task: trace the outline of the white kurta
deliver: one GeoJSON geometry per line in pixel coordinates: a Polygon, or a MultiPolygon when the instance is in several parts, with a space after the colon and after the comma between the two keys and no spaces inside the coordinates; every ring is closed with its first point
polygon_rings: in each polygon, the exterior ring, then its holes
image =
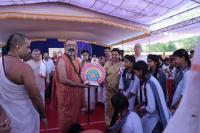
{"type": "MultiPolygon", "coordinates": [[[[142,117],[142,121],[143,129],[144,133],[151,133],[154,128],[159,120],[160,119],[159,114],[157,110],[156,102],[155,99],[154,94],[150,85],[148,84],[146,84],[146,88],[147,102],[147,106],[145,108],[148,112],[147,114],[142,117]]],[[[169,118],[170,120],[171,115],[169,110],[166,104],[165,98],[161,87],[158,81],[152,76],[151,76],[150,80],[154,83],[157,89],[164,112],[164,113],[168,122],[169,118]]]]}
{"type": "Polygon", "coordinates": [[[122,89],[123,91],[124,96],[128,96],[129,93],[135,94],[133,96],[128,99],[129,105],[128,110],[131,111],[134,109],[134,106],[137,95],[137,93],[140,88],[140,81],[138,77],[136,76],[134,76],[134,80],[131,80],[130,83],[129,87],[125,92],[124,88],[124,84],[122,74],[121,75],[119,83],[119,89],[122,89]]]}
{"type": "Polygon", "coordinates": [[[26,63],[29,64],[31,67],[34,73],[35,79],[37,86],[38,87],[43,100],[44,105],[45,103],[45,88],[46,90],[45,83],[45,78],[43,77],[41,77],[40,72],[39,74],[41,62],[36,62],[33,60],[31,60],[26,63]]]}
{"type": "Polygon", "coordinates": [[[139,57],[135,57],[136,61],[137,62],[141,60],[147,63],[147,56],[145,55],[140,55],[139,57]]]}
{"type": "Polygon", "coordinates": [[[126,121],[121,130],[121,133],[143,133],[142,125],[140,117],[134,112],[130,112],[128,116],[126,121]]]}
{"type": "Polygon", "coordinates": [[[52,59],[48,59],[47,61],[45,60],[42,61],[46,64],[47,70],[47,74],[51,74],[53,72],[55,67],[52,59]]]}
{"type": "Polygon", "coordinates": [[[47,83],[50,83],[50,79],[51,73],[52,75],[55,68],[55,66],[52,59],[48,59],[47,61],[45,60],[42,61],[45,63],[47,71],[47,80],[46,78],[47,83]]]}
{"type": "Polygon", "coordinates": [[[2,64],[2,60],[0,57],[0,104],[4,109],[8,116],[11,120],[11,133],[39,133],[40,123],[39,119],[39,115],[35,109],[30,99],[28,94],[23,85],[17,85],[6,78],[8,77],[5,76],[2,64]]]}

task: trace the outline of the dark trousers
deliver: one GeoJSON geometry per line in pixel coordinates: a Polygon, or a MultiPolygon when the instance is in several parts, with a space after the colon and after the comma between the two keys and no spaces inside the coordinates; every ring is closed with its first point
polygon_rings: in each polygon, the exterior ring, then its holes
{"type": "Polygon", "coordinates": [[[50,76],[50,81],[48,85],[47,84],[47,89],[45,91],[45,100],[47,101],[51,101],[52,85],[53,80],[53,76],[54,75],[50,76]]]}

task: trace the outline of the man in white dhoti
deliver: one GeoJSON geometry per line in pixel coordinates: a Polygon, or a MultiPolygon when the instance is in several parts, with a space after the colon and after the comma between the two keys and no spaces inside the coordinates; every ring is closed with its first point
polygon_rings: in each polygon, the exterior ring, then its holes
{"type": "Polygon", "coordinates": [[[35,81],[33,72],[30,66],[20,60],[23,59],[30,53],[30,41],[23,34],[15,33],[10,36],[7,42],[7,47],[10,49],[7,55],[0,58],[0,104],[5,111],[11,122],[11,133],[39,133],[40,125],[39,118],[40,116],[41,120],[47,124],[47,120],[46,117],[43,103],[35,81]]]}
{"type": "Polygon", "coordinates": [[[167,106],[163,92],[161,87],[157,79],[155,79],[152,75],[148,74],[148,65],[143,61],[139,61],[135,63],[134,67],[135,75],[137,75],[141,80],[145,82],[144,84],[145,84],[143,92],[144,92],[144,96],[143,101],[145,102],[144,105],[140,106],[139,109],[140,114],[141,112],[142,117],[142,121],[143,129],[144,133],[161,133],[167,124],[167,123],[171,116],[171,114],[167,106]]]}
{"type": "Polygon", "coordinates": [[[27,62],[28,66],[29,64],[33,70],[35,78],[36,83],[38,88],[39,88],[40,95],[42,96],[43,102],[45,105],[45,95],[46,85],[45,87],[46,82],[45,80],[47,72],[46,64],[43,63],[45,62],[43,62],[41,57],[41,53],[39,49],[34,49],[32,52],[32,57],[34,58],[28,61],[27,62]]]}
{"type": "Polygon", "coordinates": [[[191,70],[188,77],[189,77],[187,82],[186,85],[186,89],[178,108],[173,117],[169,122],[169,123],[164,132],[165,133],[200,133],[200,89],[200,59],[199,61],[200,53],[200,43],[199,43],[195,51],[192,63],[191,70]]]}

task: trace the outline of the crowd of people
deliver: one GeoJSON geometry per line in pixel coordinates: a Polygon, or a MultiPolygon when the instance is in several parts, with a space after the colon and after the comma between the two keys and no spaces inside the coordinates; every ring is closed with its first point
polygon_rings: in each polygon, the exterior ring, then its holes
{"type": "Polygon", "coordinates": [[[104,56],[98,57],[95,55],[90,55],[89,51],[85,50],[81,51],[81,57],[77,57],[77,46],[76,41],[67,40],[64,46],[64,53],[60,55],[55,59],[51,59],[48,53],[43,53],[38,49],[34,49],[31,53],[30,48],[30,41],[24,34],[16,33],[10,36],[7,42],[8,53],[0,58],[0,132],[5,133],[9,132],[14,133],[39,133],[41,121],[47,128],[48,122],[45,112],[45,102],[51,102],[52,109],[58,109],[59,129],[60,133],[69,133],[73,131],[79,133],[84,130],[78,125],[79,131],[74,131],[73,127],[77,128],[74,124],[78,122],[81,111],[90,112],[94,112],[97,103],[103,104],[105,108],[105,115],[106,133],[159,133],[163,132],[169,121],[178,107],[183,95],[187,89],[186,84],[189,77],[191,62],[194,52],[190,50],[190,56],[185,49],[178,49],[171,55],[163,59],[162,56],[152,54],[146,55],[142,55],[142,48],[141,44],[136,44],[132,55],[124,55],[123,51],[116,48],[105,48],[104,52],[104,56]],[[88,88],[88,84],[83,82],[80,76],[81,70],[88,63],[95,64],[99,64],[105,69],[106,73],[105,81],[98,86],[90,89],[90,110],[88,110],[87,100],[88,88]],[[96,101],[96,96],[99,99],[96,101]]]}

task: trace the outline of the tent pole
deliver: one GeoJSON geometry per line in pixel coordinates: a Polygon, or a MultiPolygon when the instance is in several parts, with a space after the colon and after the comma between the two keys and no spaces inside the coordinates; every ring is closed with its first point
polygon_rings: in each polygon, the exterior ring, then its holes
{"type": "Polygon", "coordinates": [[[150,36],[148,37],[149,47],[149,55],[150,53],[150,42],[151,44],[150,36]]]}

